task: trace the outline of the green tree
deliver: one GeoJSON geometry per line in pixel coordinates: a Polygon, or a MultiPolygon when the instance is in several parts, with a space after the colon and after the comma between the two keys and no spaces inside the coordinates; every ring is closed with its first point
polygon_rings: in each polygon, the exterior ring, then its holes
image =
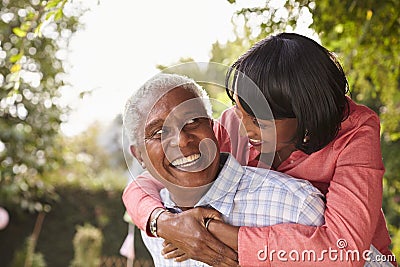
{"type": "Polygon", "coordinates": [[[77,231],[73,240],[74,250],[75,253],[74,258],[70,265],[72,267],[94,267],[100,265],[101,251],[103,243],[103,235],[101,230],[89,224],[85,224],[84,226],[77,226],[77,231]]]}
{"type": "Polygon", "coordinates": [[[35,0],[30,1],[20,0],[1,0],[0,8],[0,115],[0,203],[13,203],[32,211],[48,210],[49,206],[42,204],[49,201],[54,195],[54,189],[45,182],[45,174],[57,168],[62,159],[56,141],[60,124],[68,110],[59,104],[60,89],[64,84],[63,79],[64,71],[63,62],[70,37],[77,29],[79,25],[78,18],[85,12],[71,1],[61,0],[51,0],[47,1],[35,0]]]}
{"type": "MultiPolygon", "coordinates": [[[[167,73],[175,73],[187,76],[193,79],[206,90],[210,98],[213,108],[213,117],[218,118],[223,110],[225,110],[231,103],[225,92],[224,81],[228,65],[222,64],[218,61],[204,62],[196,62],[191,58],[181,58],[178,62],[169,66],[159,65],[156,67],[161,71],[167,73]]],[[[221,51],[226,51],[228,50],[221,49],[221,51]]]]}
{"type": "Polygon", "coordinates": [[[90,190],[115,190],[119,191],[123,189],[127,182],[127,174],[125,174],[127,166],[123,157],[121,142],[122,133],[121,132],[122,124],[121,120],[118,116],[111,125],[106,126],[98,122],[91,123],[84,132],[71,137],[60,135],[57,139],[57,143],[61,145],[59,153],[63,156],[63,160],[59,162],[58,169],[46,174],[46,181],[55,186],[67,186],[83,188],[90,190]]]}

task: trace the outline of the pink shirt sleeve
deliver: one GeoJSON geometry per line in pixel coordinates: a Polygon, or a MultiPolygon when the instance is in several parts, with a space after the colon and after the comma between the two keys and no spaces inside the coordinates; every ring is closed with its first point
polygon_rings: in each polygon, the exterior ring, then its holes
{"type": "MultiPolygon", "coordinates": [[[[241,227],[239,231],[239,262],[241,266],[330,266],[363,266],[362,253],[369,248],[378,224],[378,220],[382,215],[381,207],[382,199],[382,179],[384,172],[380,147],[379,122],[376,117],[372,117],[356,131],[352,133],[341,142],[335,142],[333,149],[337,149],[341,151],[337,159],[333,178],[332,178],[326,198],[325,225],[318,227],[314,227],[295,224],[283,224],[259,228],[249,227],[241,227]],[[346,251],[358,250],[360,257],[360,262],[353,262],[346,260],[346,251]],[[306,251],[305,256],[310,250],[316,253],[317,261],[302,260],[301,255],[306,251]],[[300,261],[284,260],[284,258],[288,259],[291,251],[299,253],[300,261]],[[337,250],[337,259],[330,257],[329,251],[337,250]],[[281,257],[285,251],[285,256],[280,261],[278,251],[283,251],[281,257]],[[268,254],[259,253],[267,247],[268,254]],[[344,256],[344,260],[340,260],[340,250],[344,256]],[[274,254],[270,255],[273,250],[274,254]]],[[[316,168],[321,168],[322,161],[314,162],[316,168]]],[[[314,168],[311,162],[307,168],[314,168]]]]}
{"type": "Polygon", "coordinates": [[[125,188],[122,198],[127,211],[133,222],[136,225],[142,230],[143,230],[150,234],[147,228],[147,223],[153,210],[159,207],[163,207],[160,198],[159,194],[160,190],[164,187],[160,182],[155,179],[146,171],[140,175],[125,188]]]}

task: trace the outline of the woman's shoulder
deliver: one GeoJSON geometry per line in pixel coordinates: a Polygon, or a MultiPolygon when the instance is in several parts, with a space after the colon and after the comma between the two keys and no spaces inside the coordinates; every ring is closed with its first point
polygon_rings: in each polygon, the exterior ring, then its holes
{"type": "Polygon", "coordinates": [[[374,117],[378,119],[378,114],[370,108],[365,105],[358,103],[357,103],[353,100],[349,98],[350,113],[349,115],[353,117],[362,118],[367,118],[374,117]]]}
{"type": "Polygon", "coordinates": [[[357,103],[349,98],[349,113],[347,118],[343,122],[341,126],[341,132],[355,131],[360,128],[367,125],[379,129],[380,125],[379,117],[377,113],[368,107],[364,105],[357,103]]]}
{"type": "Polygon", "coordinates": [[[342,123],[338,133],[336,137],[331,144],[335,150],[341,150],[345,148],[349,142],[353,142],[355,139],[359,140],[363,140],[370,143],[379,139],[380,133],[380,124],[379,117],[376,112],[371,109],[365,105],[359,104],[350,99],[349,100],[349,112],[348,116],[342,123]]]}

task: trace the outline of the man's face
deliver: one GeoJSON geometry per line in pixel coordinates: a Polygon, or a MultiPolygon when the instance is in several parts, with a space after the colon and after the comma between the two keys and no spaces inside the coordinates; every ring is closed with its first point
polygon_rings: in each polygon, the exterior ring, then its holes
{"type": "Polygon", "coordinates": [[[205,185],[211,183],[216,177],[218,171],[219,159],[219,150],[212,126],[212,120],[209,119],[200,98],[195,98],[194,94],[185,89],[178,87],[170,91],[159,99],[149,112],[144,127],[144,144],[139,146],[140,155],[148,170],[154,177],[160,180],[164,179],[173,184],[186,187],[195,187],[205,185]]]}

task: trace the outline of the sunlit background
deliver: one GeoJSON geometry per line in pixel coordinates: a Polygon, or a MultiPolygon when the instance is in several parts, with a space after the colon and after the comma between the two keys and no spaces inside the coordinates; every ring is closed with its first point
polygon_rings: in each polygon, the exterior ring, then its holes
{"type": "MultiPolygon", "coordinates": [[[[244,23],[243,19],[233,17],[234,13],[244,7],[248,8],[262,6],[265,1],[239,1],[235,4],[231,4],[227,1],[219,1],[207,0],[203,1],[187,0],[161,1],[157,0],[143,1],[125,1],[116,2],[112,1],[83,1],[92,8],[82,19],[86,28],[81,30],[72,37],[67,60],[71,64],[70,79],[73,87],[63,89],[63,98],[69,105],[75,109],[62,127],[63,132],[68,135],[76,134],[87,128],[95,120],[105,123],[110,122],[122,109],[127,98],[132,92],[153,75],[160,71],[155,67],[160,64],[166,65],[175,64],[182,58],[190,58],[198,62],[206,62],[210,60],[212,44],[217,41],[223,44],[236,38],[233,21],[237,27],[236,31],[240,34],[244,23]],[[80,92],[91,92],[79,100],[80,92]]],[[[304,14],[303,21],[295,31],[311,36],[312,31],[307,28],[311,21],[311,14],[304,14]]],[[[285,1],[277,0],[271,1],[271,5],[277,8],[282,8],[285,1]]],[[[249,21],[255,25],[259,21],[249,21]]],[[[256,37],[260,32],[253,32],[256,37]]],[[[283,8],[281,16],[285,16],[283,8]]]]}

